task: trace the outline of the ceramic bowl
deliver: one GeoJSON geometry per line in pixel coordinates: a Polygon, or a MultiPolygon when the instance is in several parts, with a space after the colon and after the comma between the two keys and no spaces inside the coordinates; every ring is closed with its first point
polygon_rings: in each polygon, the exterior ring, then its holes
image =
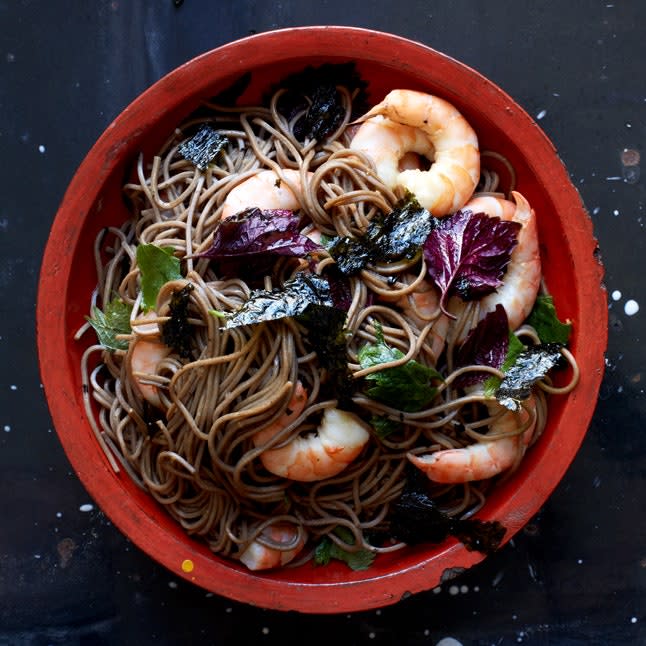
{"type": "Polygon", "coordinates": [[[149,155],[162,145],[168,134],[207,97],[211,97],[250,70],[252,81],[241,102],[259,100],[264,90],[278,80],[309,65],[353,61],[367,83],[370,100],[376,104],[390,88],[409,88],[440,95],[456,106],[478,132],[481,148],[502,152],[516,168],[518,187],[537,211],[545,278],[560,315],[573,321],[571,348],[581,368],[581,380],[574,393],[552,398],[547,428],[537,445],[528,453],[520,469],[492,495],[478,517],[504,523],[507,542],[538,511],[561,479],[580,446],[592,416],[603,371],[607,326],[606,299],[590,220],[556,150],[535,122],[501,89],[471,68],[423,45],[389,34],[348,27],[304,27],[257,34],[215,49],[184,64],[161,79],[130,104],[104,132],[79,167],[57,212],[43,259],[37,310],[38,345],[42,379],[56,431],[71,463],[88,492],[115,526],[151,557],[176,574],[219,595],[267,608],[322,613],[358,611],[392,604],[412,593],[427,590],[484,558],[480,552],[470,552],[454,538],[437,545],[419,545],[379,557],[367,571],[352,571],[342,563],[254,573],[236,563],[214,556],[202,543],[187,536],[153,499],[134,485],[125,473],[114,474],[94,437],[84,413],[79,363],[85,344],[73,338],[85,315],[96,278],[91,247],[98,231],[107,225],[119,224],[128,217],[120,188],[140,150],[149,155]]]}

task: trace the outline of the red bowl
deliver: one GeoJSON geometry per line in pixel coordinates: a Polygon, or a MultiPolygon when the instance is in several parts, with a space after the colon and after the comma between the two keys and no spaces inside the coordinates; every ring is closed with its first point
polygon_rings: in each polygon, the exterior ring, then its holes
{"type": "Polygon", "coordinates": [[[252,81],[242,100],[256,101],[273,82],[314,63],[355,61],[361,76],[369,82],[369,96],[376,103],[394,87],[416,89],[442,96],[456,106],[477,131],[482,147],[501,151],[516,168],[518,189],[526,196],[537,212],[545,278],[560,315],[573,320],[572,350],[581,368],[581,381],[570,395],[552,397],[548,427],[515,475],[496,490],[478,517],[502,522],[507,528],[506,542],[540,509],[571,463],[583,439],[592,416],[603,371],[607,332],[607,305],[591,222],[553,145],[537,125],[506,93],[474,70],[423,45],[393,35],[349,27],[305,27],[262,33],[225,45],[184,64],[152,86],[122,112],[93,146],[72,180],[53,223],[42,266],[37,307],[38,345],[42,379],[56,430],[71,463],[88,492],[116,526],[145,552],[179,576],[222,596],[268,608],[317,613],[357,611],[395,603],[404,596],[432,588],[458,568],[468,568],[484,558],[479,552],[470,552],[454,538],[439,545],[421,545],[378,557],[370,569],[353,573],[344,564],[253,573],[238,564],[213,555],[204,545],[186,535],[153,499],[137,488],[123,472],[115,475],[93,435],[84,413],[79,363],[85,345],[72,337],[84,319],[95,280],[92,247],[97,232],[106,225],[122,223],[128,215],[121,197],[121,186],[140,150],[150,154],[159,148],[173,128],[198,106],[201,100],[214,95],[251,69],[252,81]]]}

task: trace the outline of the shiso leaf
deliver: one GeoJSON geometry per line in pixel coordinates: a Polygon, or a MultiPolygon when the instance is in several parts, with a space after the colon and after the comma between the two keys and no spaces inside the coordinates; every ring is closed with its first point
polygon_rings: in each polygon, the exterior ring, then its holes
{"type": "MultiPolygon", "coordinates": [[[[493,311],[488,313],[469,333],[458,349],[455,360],[456,368],[474,365],[488,366],[497,369],[501,368],[508,353],[509,341],[509,328],[507,315],[503,306],[499,303],[493,311]]],[[[491,374],[484,372],[468,372],[457,378],[454,382],[455,386],[461,388],[474,385],[487,379],[491,374]]]]}
{"type": "MultiPolygon", "coordinates": [[[[417,412],[432,401],[437,391],[432,382],[443,379],[439,372],[414,360],[410,360],[402,365],[388,368],[365,375],[365,381],[369,383],[365,391],[371,398],[403,411],[410,412],[417,412]]],[[[358,357],[362,369],[367,368],[401,359],[404,355],[399,349],[388,346],[385,342],[381,328],[377,324],[377,344],[368,343],[359,348],[358,357]]]]}
{"type": "Polygon", "coordinates": [[[329,253],[335,259],[340,270],[347,275],[356,274],[368,264],[376,262],[391,262],[415,257],[438,221],[427,210],[423,208],[413,199],[409,199],[386,216],[377,217],[372,221],[363,235],[356,237],[345,236],[332,238],[326,246],[329,253]]]}
{"type": "Polygon", "coordinates": [[[537,298],[533,308],[528,317],[526,323],[534,327],[542,343],[560,343],[564,345],[568,342],[572,327],[571,323],[564,323],[558,318],[554,304],[553,299],[550,295],[539,295],[537,298]]]}
{"type": "Polygon", "coordinates": [[[172,280],[181,279],[180,262],[174,255],[174,250],[170,247],[162,247],[152,244],[142,244],[137,247],[136,254],[137,264],[140,270],[142,291],[144,308],[148,310],[155,308],[158,292],[164,284],[172,280]]]}
{"type": "Polygon", "coordinates": [[[132,306],[126,303],[118,297],[116,297],[106,304],[103,311],[95,306],[92,309],[90,317],[85,318],[95,330],[99,343],[105,348],[112,351],[117,350],[124,350],[128,348],[128,343],[123,340],[117,340],[117,335],[123,334],[127,334],[131,333],[130,318],[132,310],[132,306]]]}
{"type": "Polygon", "coordinates": [[[558,366],[562,362],[561,344],[552,343],[531,346],[519,353],[512,367],[506,372],[505,376],[495,394],[501,404],[511,410],[516,411],[520,410],[520,401],[527,399],[530,395],[534,384],[545,377],[550,370],[558,366]]]}
{"type": "Polygon", "coordinates": [[[446,301],[451,295],[456,294],[466,301],[479,299],[492,292],[502,284],[501,278],[504,274],[512,252],[517,243],[517,235],[521,225],[515,222],[505,221],[466,209],[440,220],[438,226],[433,229],[424,246],[424,257],[428,266],[428,273],[440,289],[442,294],[440,305],[445,313],[452,318],[456,318],[446,311],[446,301]]]}
{"type": "MultiPolygon", "coordinates": [[[[314,564],[321,566],[329,564],[330,560],[334,559],[342,561],[348,565],[353,570],[358,571],[368,569],[374,560],[375,554],[369,550],[363,549],[356,551],[349,551],[344,549],[327,536],[324,536],[315,549],[314,554],[314,564]]],[[[351,547],[355,544],[354,534],[347,528],[339,525],[333,532],[344,542],[351,547]]]]}
{"type": "Polygon", "coordinates": [[[228,138],[218,133],[215,129],[208,125],[203,125],[199,129],[191,138],[182,142],[178,148],[178,152],[183,158],[192,163],[201,171],[206,170],[209,164],[213,162],[228,143],[228,138]]]}
{"type": "Polygon", "coordinates": [[[223,259],[269,255],[276,256],[296,256],[301,257],[322,247],[300,232],[300,216],[290,210],[262,210],[254,206],[221,221],[216,229],[210,248],[197,256],[213,259],[223,259]]]}

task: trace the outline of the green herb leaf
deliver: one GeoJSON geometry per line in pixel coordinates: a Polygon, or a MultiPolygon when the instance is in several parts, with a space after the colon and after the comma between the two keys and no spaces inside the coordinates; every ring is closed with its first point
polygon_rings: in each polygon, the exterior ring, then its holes
{"type": "Polygon", "coordinates": [[[400,423],[385,416],[373,415],[370,420],[371,425],[374,429],[378,438],[383,439],[402,428],[400,423]]]}
{"type": "Polygon", "coordinates": [[[162,247],[152,244],[142,244],[137,247],[136,258],[141,274],[141,285],[144,308],[148,310],[155,308],[158,292],[166,282],[183,278],[180,271],[180,261],[173,254],[173,249],[169,247],[162,247]]]}
{"type": "MultiPolygon", "coordinates": [[[[346,551],[330,539],[326,535],[317,546],[314,553],[314,563],[317,565],[326,565],[333,559],[342,561],[355,571],[368,569],[374,560],[375,554],[369,550],[361,549],[355,552],[346,551]]],[[[352,532],[343,526],[339,526],[333,532],[345,543],[349,545],[354,545],[355,541],[352,532]]]]}
{"type": "Polygon", "coordinates": [[[96,332],[99,343],[109,350],[126,350],[128,347],[128,342],[121,340],[117,340],[116,336],[120,334],[127,334],[131,333],[130,318],[132,307],[118,297],[107,303],[103,312],[96,306],[92,308],[92,316],[85,318],[92,326],[96,332]]]}
{"type": "Polygon", "coordinates": [[[542,343],[556,343],[567,344],[572,327],[570,323],[564,323],[558,319],[552,297],[548,295],[540,295],[537,298],[534,306],[527,319],[526,323],[534,327],[542,343]]]}
{"type": "MultiPolygon", "coordinates": [[[[524,351],[526,346],[519,340],[517,336],[510,331],[509,334],[509,343],[507,353],[504,361],[500,369],[503,372],[508,372],[515,363],[520,353],[524,351]]],[[[484,394],[488,396],[493,397],[500,386],[501,382],[500,377],[492,376],[485,380],[484,385],[484,394]]]]}
{"type": "MultiPolygon", "coordinates": [[[[415,412],[420,410],[434,399],[436,392],[436,388],[432,386],[432,380],[443,379],[439,372],[414,360],[411,360],[404,364],[368,374],[365,378],[371,385],[366,389],[366,393],[369,397],[406,412],[415,412]]],[[[385,342],[381,328],[377,326],[377,344],[365,344],[359,349],[358,357],[362,369],[367,368],[401,359],[405,355],[399,350],[388,346],[385,342]]]]}

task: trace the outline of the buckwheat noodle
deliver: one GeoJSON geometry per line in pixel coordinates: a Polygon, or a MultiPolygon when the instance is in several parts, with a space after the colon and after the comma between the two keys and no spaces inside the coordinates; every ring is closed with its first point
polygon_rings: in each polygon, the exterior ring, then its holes
{"type": "MultiPolygon", "coordinates": [[[[291,318],[225,330],[211,310],[233,311],[248,298],[251,288],[243,279],[218,276],[209,260],[195,256],[208,248],[221,216],[224,200],[231,190],[261,170],[272,169],[299,198],[305,219],[325,235],[357,235],[376,215],[392,210],[400,197],[379,181],[368,158],[348,149],[353,96],[341,88],[347,111],[342,125],[323,143],[299,141],[293,131],[300,114],[289,123],[277,108],[280,90],[265,107],[230,108],[206,103],[204,117],[191,119],[175,130],[150,162],[139,156],[133,178],[124,188],[134,216],[122,226],[102,230],[94,246],[98,281],[92,304],[103,306],[117,295],[132,307],[133,334],[122,338],[131,343],[146,330],[136,318],[143,314],[135,247],[145,242],[171,248],[182,261],[185,278],[165,284],[157,300],[164,305],[183,286],[191,284],[189,322],[194,330],[191,360],[170,352],[154,375],[136,375],[144,382],[156,386],[161,400],[159,410],[143,400],[127,368],[128,349],[109,352],[94,344],[85,351],[82,364],[85,403],[90,423],[114,470],[123,469],[138,486],[150,493],[189,534],[204,540],[215,553],[234,558],[270,524],[292,522],[314,545],[323,534],[340,541],[332,531],[341,525],[353,533],[354,545],[344,544],[346,550],[368,549],[378,553],[400,549],[404,544],[388,538],[389,512],[405,486],[406,452],[426,452],[462,446],[481,439],[491,418],[482,406],[483,396],[465,394],[452,385],[460,374],[476,368],[453,369],[454,340],[444,345],[440,310],[426,321],[411,301],[407,309],[400,305],[425,282],[426,269],[423,259],[371,265],[351,280],[352,303],[346,320],[349,333],[348,364],[355,378],[410,360],[437,367],[446,377],[431,405],[418,412],[406,413],[355,393],[351,408],[365,420],[380,414],[401,422],[401,429],[381,439],[372,436],[361,455],[337,476],[313,483],[296,482],[269,474],[258,459],[264,448],[254,446],[253,437],[258,431],[284,414],[297,380],[305,387],[309,400],[303,413],[272,440],[272,447],[281,446],[300,433],[316,429],[322,411],[339,403],[323,397],[325,375],[300,323],[291,318]],[[219,162],[202,171],[178,154],[178,148],[202,123],[209,123],[229,139],[219,162]],[[404,353],[402,361],[362,370],[356,353],[364,343],[376,343],[378,326],[388,344],[404,353]],[[293,185],[283,169],[298,170],[302,189],[293,185]]],[[[431,485],[442,510],[462,518],[475,514],[485,503],[491,480],[455,485],[431,485]]],[[[573,374],[569,384],[558,389],[546,380],[536,390],[537,439],[547,419],[546,394],[571,390],[579,377],[573,356],[563,350],[573,374]]],[[[265,289],[280,286],[302,266],[303,260],[281,259],[264,279],[265,289]]],[[[479,191],[499,192],[497,174],[485,170],[479,191]]],[[[470,326],[479,316],[478,305],[465,308],[455,326],[470,326]]],[[[168,308],[162,306],[144,321],[150,326],[168,321],[168,308]]],[[[528,343],[538,342],[535,332],[525,326],[516,332],[528,343]]],[[[282,550],[292,547],[263,537],[264,544],[282,550]]],[[[333,261],[323,257],[317,270],[333,261]]]]}

